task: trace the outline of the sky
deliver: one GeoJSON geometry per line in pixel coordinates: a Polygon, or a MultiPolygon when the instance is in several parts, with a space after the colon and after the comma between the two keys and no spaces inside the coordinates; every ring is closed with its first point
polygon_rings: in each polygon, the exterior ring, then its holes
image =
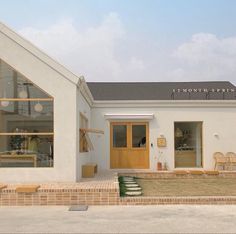
{"type": "Polygon", "coordinates": [[[231,0],[0,0],[0,21],[4,23],[30,41],[79,76],[83,75],[87,81],[127,82],[170,81],[230,81],[236,84],[236,0],[231,0]]]}

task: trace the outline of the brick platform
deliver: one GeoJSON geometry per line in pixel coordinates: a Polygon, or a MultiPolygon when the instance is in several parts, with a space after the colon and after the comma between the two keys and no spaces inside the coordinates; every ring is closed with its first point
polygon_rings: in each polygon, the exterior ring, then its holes
{"type": "MultiPolygon", "coordinates": [[[[36,192],[19,193],[16,189],[25,184],[7,184],[7,187],[4,186],[0,191],[0,206],[26,206],[49,205],[94,205],[149,205],[172,204],[236,204],[236,196],[220,196],[182,197],[119,197],[119,191],[118,174],[113,172],[98,173],[95,178],[88,179],[84,179],[77,183],[56,183],[46,184],[42,183],[38,184],[40,186],[36,192]]],[[[203,176],[236,177],[236,172],[220,172],[219,175],[194,175],[190,174],[186,175],[177,175],[172,172],[162,172],[154,173],[150,172],[124,173],[120,174],[136,177],[147,178],[169,178],[186,176],[186,177],[191,178],[197,176],[203,176]]]]}
{"type": "Polygon", "coordinates": [[[74,205],[78,204],[97,205],[115,205],[118,203],[119,195],[119,186],[117,173],[106,172],[98,174],[95,178],[88,179],[84,179],[77,183],[55,183],[47,184],[41,183],[37,185],[41,186],[37,189],[37,192],[30,193],[18,193],[17,189],[21,184],[9,184],[4,188],[0,192],[0,206],[15,206],[26,205],[30,206],[35,205],[74,205]]]}
{"type": "Polygon", "coordinates": [[[236,196],[219,196],[215,197],[211,196],[203,196],[199,197],[195,196],[197,197],[126,197],[120,198],[119,206],[120,205],[157,205],[172,204],[172,205],[176,204],[203,205],[209,205],[213,204],[222,205],[229,205],[236,204],[236,196]]]}
{"type": "Polygon", "coordinates": [[[199,173],[199,171],[196,171],[196,173],[193,173],[193,171],[189,171],[177,170],[174,172],[175,171],[170,171],[150,172],[141,172],[143,171],[137,172],[120,172],[119,175],[124,176],[130,176],[134,177],[155,179],[162,178],[162,179],[167,178],[192,178],[208,178],[217,177],[232,178],[236,178],[236,171],[219,171],[218,173],[211,171],[202,171],[205,173],[199,173]]]}

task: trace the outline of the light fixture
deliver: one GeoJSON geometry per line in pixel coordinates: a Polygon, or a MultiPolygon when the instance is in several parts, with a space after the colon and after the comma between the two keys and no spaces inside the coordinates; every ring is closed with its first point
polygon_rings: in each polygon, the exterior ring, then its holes
{"type": "Polygon", "coordinates": [[[8,107],[10,103],[9,101],[1,101],[1,106],[6,107],[8,107]]]}
{"type": "Polygon", "coordinates": [[[37,112],[42,112],[43,108],[42,104],[39,103],[39,102],[34,106],[34,110],[37,112]]]}
{"type": "MultiPolygon", "coordinates": [[[[2,100],[1,102],[1,106],[5,107],[9,106],[10,102],[6,100],[2,100]]],[[[4,99],[8,98],[6,96],[6,92],[4,89],[3,94],[3,99],[4,99]]]]}
{"type": "Polygon", "coordinates": [[[183,133],[181,129],[179,128],[177,128],[175,132],[175,137],[183,137],[183,133]]]}
{"type": "Polygon", "coordinates": [[[24,99],[25,98],[29,97],[28,96],[27,92],[24,90],[23,90],[19,92],[19,97],[24,99]]]}

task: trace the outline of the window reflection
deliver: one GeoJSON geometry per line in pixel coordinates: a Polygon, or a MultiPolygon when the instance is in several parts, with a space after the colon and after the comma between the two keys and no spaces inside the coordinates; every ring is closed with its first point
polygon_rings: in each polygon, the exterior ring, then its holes
{"type": "Polygon", "coordinates": [[[177,122],[174,124],[175,128],[175,133],[174,131],[175,137],[175,167],[201,167],[202,165],[202,123],[200,122],[177,122]]]}
{"type": "Polygon", "coordinates": [[[48,98],[49,96],[43,91],[38,87],[31,82],[21,74],[16,71],[13,69],[7,64],[4,61],[0,60],[0,98],[20,98],[24,99],[29,98],[48,98]]]}
{"type": "Polygon", "coordinates": [[[45,135],[47,136],[39,135],[14,135],[10,136],[0,136],[0,166],[3,167],[49,167],[53,166],[53,136],[45,135]]]}
{"type": "Polygon", "coordinates": [[[133,125],[132,128],[132,147],[145,148],[146,146],[146,125],[133,125]]]}
{"type": "Polygon", "coordinates": [[[16,71],[0,59],[0,167],[49,167],[53,166],[53,99],[46,93],[21,74],[16,71]]]}
{"type": "Polygon", "coordinates": [[[39,132],[53,132],[53,102],[41,102],[42,108],[43,108],[41,112],[35,111],[34,107],[38,102],[33,101],[23,102],[14,101],[9,103],[8,107],[0,106],[0,121],[1,119],[0,128],[0,132],[15,132],[17,128],[19,131],[30,132],[38,131],[39,132]]]}
{"type": "Polygon", "coordinates": [[[113,128],[113,147],[127,147],[127,126],[125,125],[114,125],[113,128]]]}

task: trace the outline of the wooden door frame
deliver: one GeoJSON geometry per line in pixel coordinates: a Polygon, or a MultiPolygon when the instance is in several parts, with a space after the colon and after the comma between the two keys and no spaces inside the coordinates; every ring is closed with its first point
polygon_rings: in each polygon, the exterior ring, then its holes
{"type": "Polygon", "coordinates": [[[145,121],[142,122],[138,121],[111,121],[110,124],[110,158],[109,156],[110,164],[110,168],[113,169],[111,165],[111,158],[112,150],[123,151],[121,150],[140,151],[147,151],[148,157],[148,168],[150,168],[150,156],[149,137],[149,122],[145,121]],[[132,144],[132,126],[134,125],[145,125],[146,127],[146,143],[145,147],[133,147],[132,144]],[[127,126],[126,131],[127,143],[127,147],[113,147],[113,126],[115,126],[116,125],[125,125],[127,126]]]}

